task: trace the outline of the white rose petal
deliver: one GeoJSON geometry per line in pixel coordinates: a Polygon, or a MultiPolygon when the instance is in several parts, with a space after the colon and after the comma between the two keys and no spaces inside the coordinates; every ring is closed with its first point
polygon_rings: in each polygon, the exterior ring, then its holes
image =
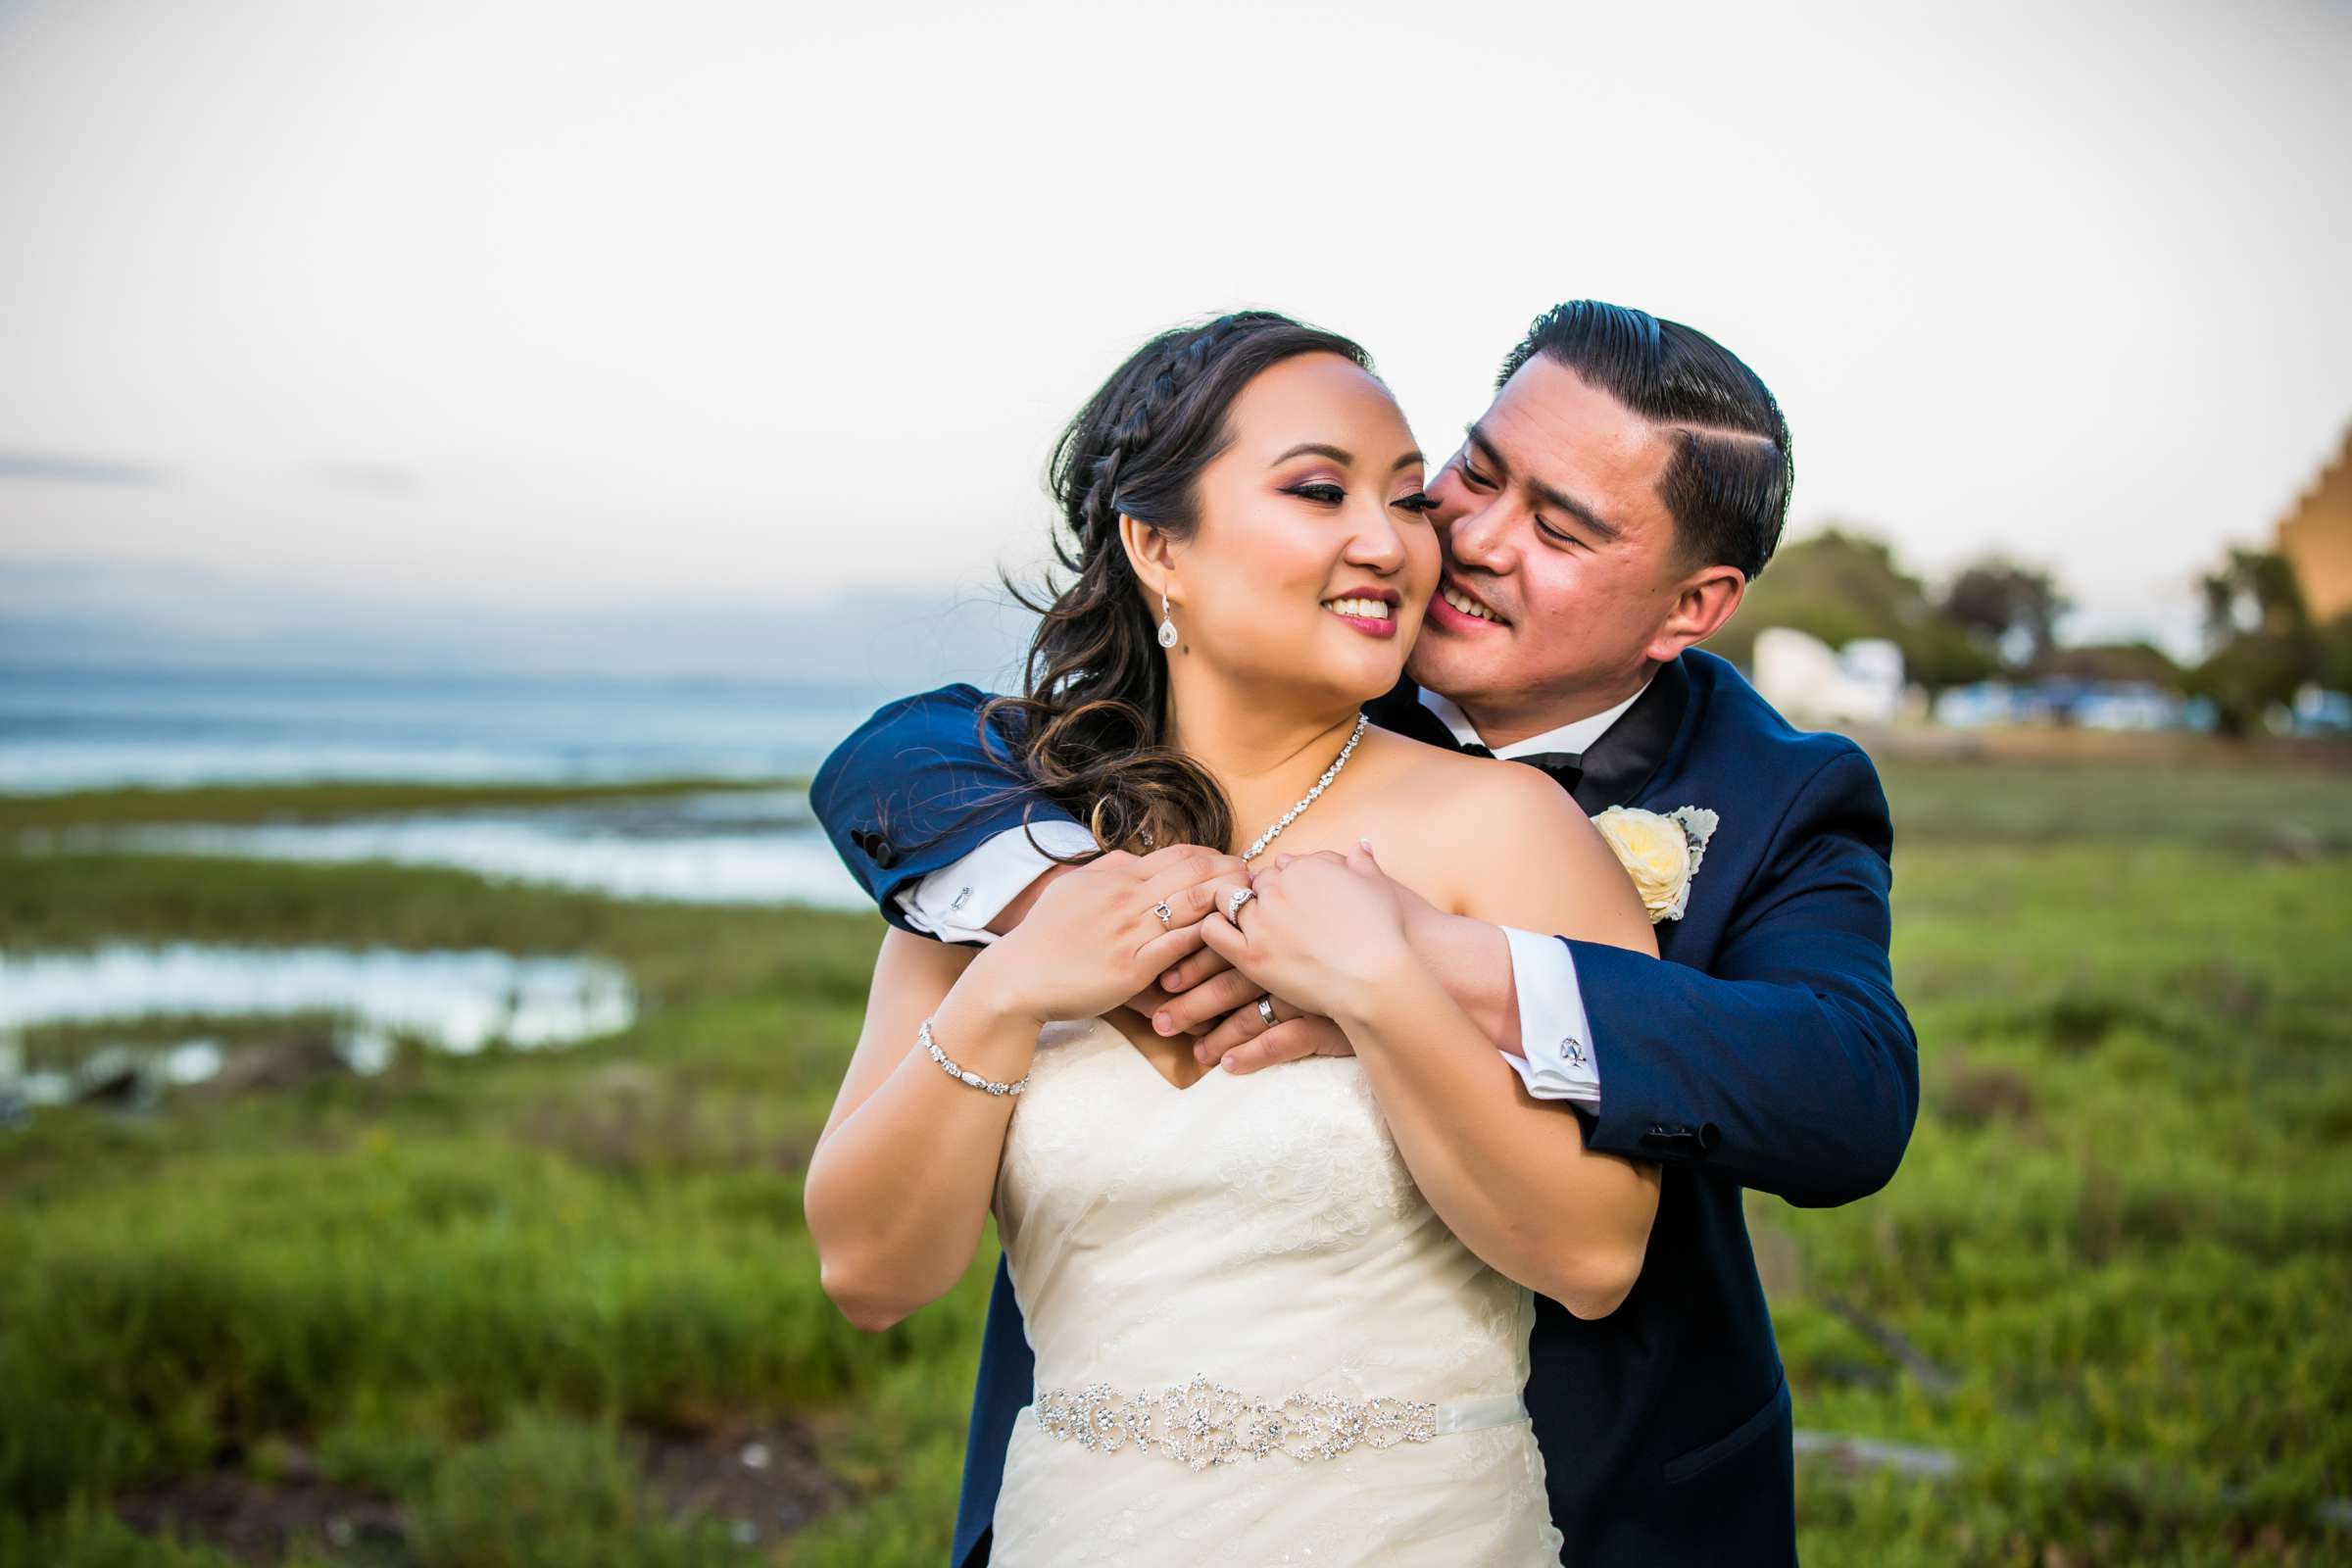
{"type": "Polygon", "coordinates": [[[1721,821],[1717,812],[1689,805],[1664,813],[1612,806],[1592,818],[1631,876],[1652,923],[1681,918],[1687,910],[1690,886],[1701,862],[1706,846],[1721,821]]]}

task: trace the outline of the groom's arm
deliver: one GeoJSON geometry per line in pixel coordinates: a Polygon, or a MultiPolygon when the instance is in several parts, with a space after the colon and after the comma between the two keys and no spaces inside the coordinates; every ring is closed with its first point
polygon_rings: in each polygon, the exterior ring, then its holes
{"type": "Polygon", "coordinates": [[[1602,1090],[1588,1129],[1589,1147],[1633,1157],[1707,1169],[1804,1206],[1833,1206],[1875,1193],[1895,1173],[1917,1116],[1917,1037],[1893,988],[1888,955],[1891,827],[1883,791],[1867,756],[1852,750],[1831,759],[1799,790],[1708,972],[1592,943],[1568,941],[1602,1090]]]}
{"type": "MultiPolygon", "coordinates": [[[[1626,1157],[1711,1169],[1803,1206],[1831,1206],[1869,1195],[1892,1177],[1915,1120],[1918,1097],[1915,1034],[1892,989],[1888,958],[1891,828],[1884,795],[1866,756],[1857,750],[1834,757],[1797,792],[1710,972],[1602,945],[1511,931],[1408,902],[1410,943],[1539,1099],[1565,1100],[1584,1115],[1589,1148],[1626,1157]]],[[[1239,1006],[1202,1041],[1204,1060],[1231,1059],[1239,1071],[1347,1047],[1326,1019],[1289,1018],[1267,1031],[1250,1008],[1239,1006]]],[[[1229,1012],[1248,979],[1202,973],[1213,954],[1181,964],[1179,995],[1168,1009],[1179,1026],[1229,1012]]]]}
{"type": "Polygon", "coordinates": [[[999,728],[984,743],[979,711],[988,695],[960,683],[895,701],[878,710],[827,758],[810,785],[810,806],[843,862],[894,926],[946,940],[987,941],[990,921],[1000,920],[1054,863],[1049,855],[1093,848],[1093,838],[1063,811],[1029,790],[1013,737],[999,728]]]}

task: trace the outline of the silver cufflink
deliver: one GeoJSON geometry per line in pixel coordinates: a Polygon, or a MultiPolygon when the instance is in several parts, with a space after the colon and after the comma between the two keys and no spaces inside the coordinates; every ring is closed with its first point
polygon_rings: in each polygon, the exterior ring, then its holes
{"type": "Polygon", "coordinates": [[[960,910],[967,902],[972,890],[969,886],[961,888],[949,906],[949,912],[955,912],[960,910]]]}
{"type": "Polygon", "coordinates": [[[1570,1065],[1582,1067],[1585,1061],[1585,1054],[1580,1042],[1574,1037],[1563,1037],[1559,1044],[1570,1065]]]}

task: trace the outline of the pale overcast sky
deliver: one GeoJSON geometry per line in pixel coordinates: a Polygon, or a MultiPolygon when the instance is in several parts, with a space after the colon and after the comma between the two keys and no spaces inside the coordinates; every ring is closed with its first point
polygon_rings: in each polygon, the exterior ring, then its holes
{"type": "Polygon", "coordinates": [[[309,599],[572,606],[792,599],[970,583],[1043,554],[1042,466],[1054,430],[1128,349],[1165,323],[1239,305],[1274,306],[1368,344],[1434,458],[1448,453],[1525,321],[1555,299],[1596,295],[1695,323],[1745,356],[1780,393],[1797,434],[1796,534],[1838,517],[1876,527],[1931,576],[1995,548],[2052,566],[2086,607],[2078,634],[2180,630],[2193,575],[2229,541],[2260,541],[2352,418],[2352,221],[2344,195],[2352,130],[2352,5],[2316,4],[1905,7],[1526,3],[836,6],[499,0],[0,0],[0,572],[143,585],[188,580],[309,599]]]}

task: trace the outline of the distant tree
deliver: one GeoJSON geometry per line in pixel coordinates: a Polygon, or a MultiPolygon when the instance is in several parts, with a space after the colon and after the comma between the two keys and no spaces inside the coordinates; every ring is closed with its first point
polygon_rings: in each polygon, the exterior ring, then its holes
{"type": "Polygon", "coordinates": [[[2056,620],[2071,606],[2048,573],[1996,557],[1984,560],[1964,569],[1948,588],[1942,602],[1943,612],[2003,662],[2016,667],[2032,667],[2047,658],[2055,647],[2056,620]],[[2027,646],[2017,658],[2005,653],[2013,638],[2023,638],[2027,646]]]}
{"type": "Polygon", "coordinates": [[[1856,530],[1833,525],[1817,535],[1782,547],[1748,590],[1735,618],[1707,644],[1709,650],[1751,668],[1756,633],[1770,626],[1800,630],[1835,648],[1865,637],[1886,638],[1903,651],[1907,678],[1934,693],[1995,673],[1998,663],[1930,599],[1920,581],[1899,569],[1886,543],[1856,530]]]}
{"type": "Polygon", "coordinates": [[[2178,662],[2154,645],[2145,641],[2120,644],[2093,644],[2053,650],[2034,664],[2031,673],[2036,677],[2060,676],[2091,681],[2143,682],[2174,691],[2181,690],[2184,674],[2178,662]]]}
{"type": "Polygon", "coordinates": [[[1907,679],[1925,688],[1931,697],[1950,688],[1972,684],[2000,673],[1999,662],[1967,633],[1964,628],[1939,613],[1931,612],[1918,625],[1896,640],[1904,649],[1907,679]]]}
{"type": "Polygon", "coordinates": [[[2318,631],[2319,659],[2315,677],[2325,689],[2352,695],[2352,612],[2348,612],[2324,624],[2318,631]]]}
{"type": "Polygon", "coordinates": [[[2217,726],[2226,734],[2241,735],[2255,728],[2273,707],[2289,703],[2298,687],[2321,674],[2322,640],[2312,624],[2291,564],[2279,554],[2232,547],[2220,569],[2202,578],[2208,654],[2187,682],[2190,690],[2214,703],[2217,726]]]}

